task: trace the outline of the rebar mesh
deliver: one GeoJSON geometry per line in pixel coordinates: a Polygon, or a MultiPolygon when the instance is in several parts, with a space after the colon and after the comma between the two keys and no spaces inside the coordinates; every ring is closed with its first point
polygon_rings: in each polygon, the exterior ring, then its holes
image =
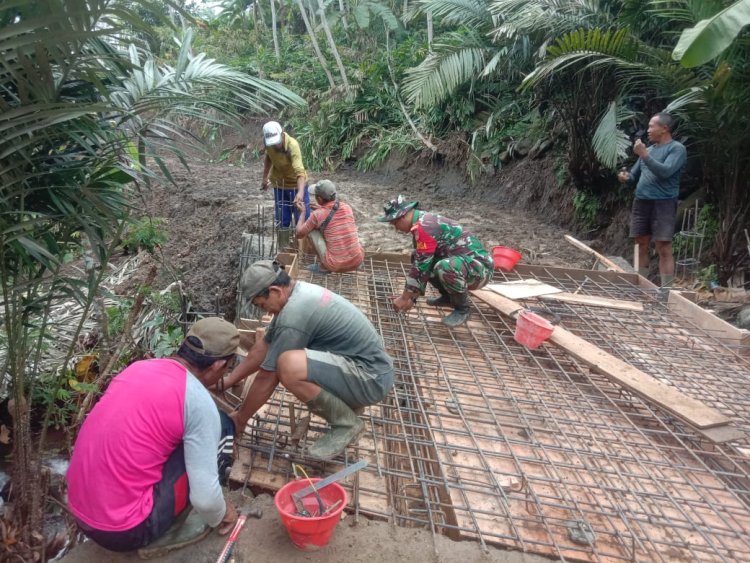
{"type": "MultiPolygon", "coordinates": [[[[513,340],[514,322],[476,299],[469,324],[450,331],[439,320],[451,310],[426,306],[423,300],[405,316],[394,313],[388,297],[401,291],[406,264],[368,258],[364,269],[352,274],[313,275],[300,268],[298,278],[325,286],[352,301],[371,319],[396,363],[396,385],[384,403],[366,408],[367,433],[341,459],[326,464],[304,457],[304,449],[324,428],[324,421],[314,417],[307,435],[296,445],[291,442],[289,403],[296,399],[281,386],[252,423],[242,445],[245,477],[253,484],[278,488],[289,478],[290,461],[301,461],[320,473],[329,472],[354,459],[365,457],[371,465],[347,485],[355,494],[351,506],[356,512],[395,521],[399,525],[425,527],[437,533],[558,557],[583,560],[730,561],[750,559],[750,509],[746,441],[714,444],[668,413],[616,385],[550,344],[531,351],[513,340]]],[[[635,286],[627,276],[590,274],[582,279],[563,270],[539,268],[535,277],[568,291],[644,303],[643,313],[544,301],[542,306],[559,316],[568,330],[669,385],[720,410],[745,432],[750,426],[748,363],[713,337],[672,314],[660,292],[635,286]]],[[[495,276],[501,281],[521,278],[515,273],[495,276]]]]}

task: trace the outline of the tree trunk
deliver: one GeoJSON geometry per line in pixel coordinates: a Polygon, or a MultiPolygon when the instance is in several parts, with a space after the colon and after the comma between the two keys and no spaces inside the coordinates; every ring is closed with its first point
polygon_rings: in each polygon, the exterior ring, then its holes
{"type": "Polygon", "coordinates": [[[272,33],[275,55],[277,60],[280,60],[281,57],[279,43],[278,39],[277,28],[276,9],[274,0],[270,0],[271,11],[272,21],[272,33]]]}
{"type": "Polygon", "coordinates": [[[346,9],[344,4],[344,0],[339,0],[339,9],[341,14],[341,18],[342,24],[345,30],[348,30],[348,23],[346,15],[346,9]]]}
{"type": "Polygon", "coordinates": [[[433,27],[433,19],[431,13],[428,12],[426,18],[427,16],[427,32],[428,50],[431,54],[432,51],[433,35],[434,32],[433,27]]]}
{"type": "Polygon", "coordinates": [[[261,5],[257,2],[255,2],[254,6],[254,10],[255,10],[260,20],[261,26],[265,29],[266,25],[261,5]]]}
{"type": "Polygon", "coordinates": [[[302,2],[302,0],[296,0],[299,8],[306,28],[319,61],[326,75],[332,89],[336,87],[336,85],[327,63],[321,51],[306,11],[302,2]]]}
{"type": "Polygon", "coordinates": [[[339,54],[326,18],[323,5],[322,0],[317,0],[318,2],[320,19],[325,33],[328,40],[329,46],[334,57],[340,73],[344,87],[348,93],[350,91],[350,87],[342,61],[339,54]]]}

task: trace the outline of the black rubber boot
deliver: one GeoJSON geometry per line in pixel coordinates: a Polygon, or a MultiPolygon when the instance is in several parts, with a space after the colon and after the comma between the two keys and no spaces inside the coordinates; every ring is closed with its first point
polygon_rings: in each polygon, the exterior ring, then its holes
{"type": "Polygon", "coordinates": [[[321,459],[329,459],[339,454],[362,433],[365,426],[352,409],[342,400],[325,390],[322,390],[316,398],[306,403],[311,412],[320,416],[328,422],[330,427],[327,433],[308,448],[308,452],[311,456],[321,459]]]}
{"type": "Polygon", "coordinates": [[[442,320],[443,323],[450,328],[455,328],[465,323],[469,319],[471,312],[467,293],[455,294],[451,295],[451,303],[454,308],[453,312],[442,320]]]}
{"type": "Polygon", "coordinates": [[[437,279],[429,279],[429,284],[436,288],[440,294],[440,297],[430,298],[426,300],[427,305],[432,306],[447,306],[451,305],[451,300],[450,295],[443,287],[437,279]]]}

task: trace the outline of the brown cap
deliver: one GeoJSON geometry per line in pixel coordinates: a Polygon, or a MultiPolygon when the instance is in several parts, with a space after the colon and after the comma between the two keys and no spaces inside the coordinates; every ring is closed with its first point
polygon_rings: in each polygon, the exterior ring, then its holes
{"type": "Polygon", "coordinates": [[[237,328],[232,324],[217,317],[209,317],[197,321],[190,329],[184,342],[187,347],[199,354],[212,358],[223,358],[240,352],[240,337],[237,328]],[[193,344],[191,336],[198,340],[199,345],[193,344]]]}

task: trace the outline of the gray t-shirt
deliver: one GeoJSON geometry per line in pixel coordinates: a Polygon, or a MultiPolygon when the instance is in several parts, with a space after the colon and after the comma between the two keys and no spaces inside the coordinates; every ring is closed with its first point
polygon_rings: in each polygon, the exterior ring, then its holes
{"type": "Polygon", "coordinates": [[[677,141],[673,140],[667,143],[648,147],[648,159],[639,159],[631,170],[630,182],[637,182],[635,197],[639,199],[651,200],[664,199],[676,199],[679,195],[680,176],[687,159],[686,148],[677,141]]]}
{"type": "Polygon", "coordinates": [[[278,356],[288,350],[308,349],[328,352],[350,358],[366,372],[375,376],[390,373],[393,369],[392,359],[385,351],[381,337],[367,318],[358,308],[341,296],[315,284],[297,281],[285,306],[273,319],[265,333],[265,340],[269,345],[269,350],[260,368],[275,372],[278,356]]]}

